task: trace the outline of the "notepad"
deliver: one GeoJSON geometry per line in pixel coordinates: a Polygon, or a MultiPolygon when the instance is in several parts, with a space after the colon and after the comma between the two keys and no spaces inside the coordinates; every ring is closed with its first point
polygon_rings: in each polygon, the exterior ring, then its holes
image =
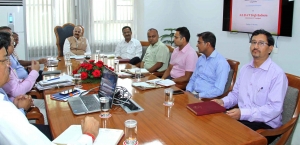
{"type": "Polygon", "coordinates": [[[161,80],[163,79],[152,79],[154,80],[149,80],[145,82],[152,83],[156,82],[156,84],[164,86],[171,86],[177,84],[175,82],[169,79],[161,80]]]}
{"type": "MultiPolygon", "coordinates": [[[[99,128],[99,132],[98,135],[95,140],[94,145],[114,145],[118,144],[124,133],[124,131],[120,129],[113,129],[103,128],[99,128]]],[[[56,144],[62,145],[73,144],[80,138],[82,134],[81,125],[72,125],[68,128],[61,134],[55,139],[52,142],[56,144]]]]}

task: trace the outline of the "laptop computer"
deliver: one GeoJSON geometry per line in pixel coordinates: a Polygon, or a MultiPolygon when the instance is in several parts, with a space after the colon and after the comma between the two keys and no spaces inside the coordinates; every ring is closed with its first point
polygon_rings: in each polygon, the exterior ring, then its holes
{"type": "Polygon", "coordinates": [[[104,67],[100,85],[99,88],[98,94],[92,94],[76,97],[70,97],[68,100],[68,102],[72,110],[72,111],[75,115],[79,115],[97,112],[100,112],[100,102],[99,98],[102,97],[108,97],[109,99],[110,107],[112,107],[114,97],[117,83],[118,77],[118,75],[112,71],[105,67],[104,67]]]}

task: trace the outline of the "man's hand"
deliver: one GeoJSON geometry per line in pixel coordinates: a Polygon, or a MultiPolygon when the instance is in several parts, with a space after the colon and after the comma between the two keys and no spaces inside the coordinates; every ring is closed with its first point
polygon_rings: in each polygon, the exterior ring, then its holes
{"type": "Polygon", "coordinates": [[[46,58],[42,58],[37,61],[41,64],[47,65],[47,59],[46,58]]]}
{"type": "Polygon", "coordinates": [[[33,102],[31,96],[27,95],[19,95],[21,96],[17,96],[14,100],[13,102],[18,109],[21,108],[23,108],[26,112],[33,104],[33,102]]]}
{"type": "Polygon", "coordinates": [[[241,116],[241,113],[239,108],[235,108],[233,109],[232,109],[226,112],[226,114],[230,116],[230,117],[234,119],[239,120],[241,116]]]}
{"type": "Polygon", "coordinates": [[[222,99],[213,99],[212,101],[216,102],[217,103],[222,106],[224,106],[224,103],[222,99]]]}
{"type": "Polygon", "coordinates": [[[81,126],[83,135],[85,133],[89,133],[93,135],[94,135],[95,139],[98,135],[99,129],[99,121],[98,121],[93,117],[86,116],[84,120],[81,120],[81,126]]]}
{"type": "Polygon", "coordinates": [[[33,61],[32,59],[31,66],[31,70],[36,70],[38,73],[40,69],[40,66],[38,61],[33,61]]]}

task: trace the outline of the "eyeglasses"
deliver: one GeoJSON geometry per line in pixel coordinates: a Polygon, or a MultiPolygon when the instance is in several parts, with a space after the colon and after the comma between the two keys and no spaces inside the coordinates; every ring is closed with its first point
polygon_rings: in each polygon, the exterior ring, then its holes
{"type": "Polygon", "coordinates": [[[268,45],[268,43],[261,41],[258,42],[254,41],[249,42],[251,43],[251,46],[256,46],[257,43],[259,47],[265,47],[263,46],[268,45]]]}
{"type": "Polygon", "coordinates": [[[0,60],[1,63],[4,64],[8,64],[10,61],[9,57],[7,55],[4,60],[0,60]]]}

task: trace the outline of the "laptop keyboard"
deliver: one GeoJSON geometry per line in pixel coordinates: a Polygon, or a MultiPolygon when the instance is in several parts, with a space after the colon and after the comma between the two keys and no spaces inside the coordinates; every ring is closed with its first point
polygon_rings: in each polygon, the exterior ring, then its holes
{"type": "Polygon", "coordinates": [[[81,98],[83,102],[86,106],[89,111],[98,110],[100,109],[100,103],[94,103],[96,102],[100,102],[93,96],[88,96],[90,97],[84,96],[79,97],[81,98]]]}

